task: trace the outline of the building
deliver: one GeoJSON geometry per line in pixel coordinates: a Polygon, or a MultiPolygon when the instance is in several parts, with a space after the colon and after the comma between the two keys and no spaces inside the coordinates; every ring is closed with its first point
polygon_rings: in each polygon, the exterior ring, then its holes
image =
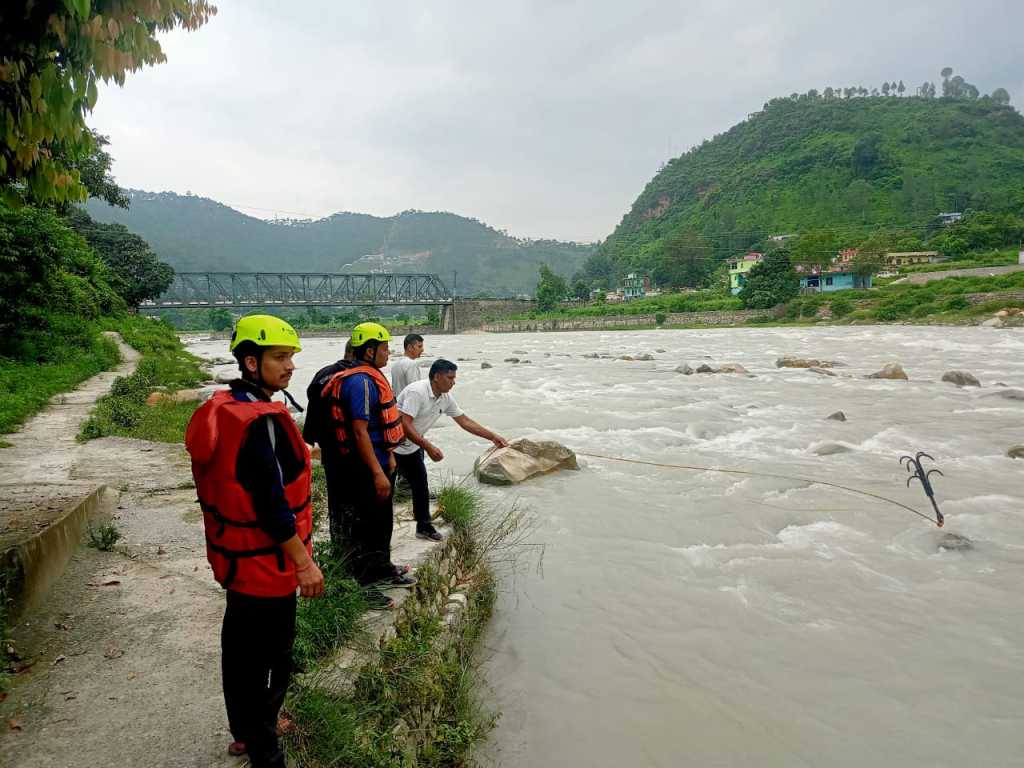
{"type": "Polygon", "coordinates": [[[763,254],[758,252],[751,252],[740,258],[730,260],[728,264],[730,284],[730,290],[733,295],[738,294],[746,282],[746,274],[755,266],[763,262],[763,254]]]}
{"type": "Polygon", "coordinates": [[[623,296],[621,292],[617,291],[610,291],[605,294],[605,301],[608,303],[618,303],[623,301],[623,296]]]}
{"type": "Polygon", "coordinates": [[[800,293],[825,293],[851,289],[870,289],[872,285],[872,275],[858,275],[846,268],[836,268],[828,269],[817,266],[806,267],[799,264],[795,269],[800,276],[800,293]]]}
{"type": "Polygon", "coordinates": [[[938,251],[921,251],[917,252],[890,252],[885,255],[885,264],[890,267],[908,266],[918,264],[937,263],[945,260],[945,257],[941,255],[938,251]]]}
{"type": "Polygon", "coordinates": [[[942,224],[947,226],[958,222],[963,218],[963,213],[959,212],[940,212],[937,217],[942,224]]]}
{"type": "Polygon", "coordinates": [[[860,255],[860,248],[848,248],[846,249],[840,250],[837,256],[833,257],[832,262],[834,266],[848,266],[854,262],[860,255]]]}
{"type": "Polygon", "coordinates": [[[622,295],[624,300],[630,300],[645,297],[650,289],[650,282],[649,278],[645,273],[628,273],[623,280],[622,289],[622,295]]]}

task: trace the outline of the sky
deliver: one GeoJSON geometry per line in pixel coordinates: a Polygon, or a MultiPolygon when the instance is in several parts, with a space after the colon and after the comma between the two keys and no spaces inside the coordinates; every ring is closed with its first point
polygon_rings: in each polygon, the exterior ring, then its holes
{"type": "Polygon", "coordinates": [[[110,137],[116,179],[122,187],[196,194],[223,202],[252,216],[319,218],[341,210],[387,216],[406,209],[443,210],[478,219],[516,236],[595,242],[608,236],[662,163],[746,118],[771,98],[828,86],[875,86],[902,79],[911,93],[924,79],[938,83],[947,64],[985,93],[1004,86],[1018,109],[1024,101],[1024,55],[1020,44],[1024,7],[1020,0],[957,2],[905,0],[774,0],[768,3],[743,0],[521,1],[354,2],[350,0],[215,0],[219,14],[197,32],[173,32],[161,38],[168,62],[130,75],[124,87],[104,86],[89,124],[110,137]]]}

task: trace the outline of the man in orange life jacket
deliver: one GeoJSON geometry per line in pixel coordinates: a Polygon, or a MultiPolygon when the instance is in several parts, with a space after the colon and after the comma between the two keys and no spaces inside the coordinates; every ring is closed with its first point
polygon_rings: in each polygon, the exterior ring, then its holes
{"type": "MultiPolygon", "coordinates": [[[[345,520],[349,549],[349,564],[355,578],[365,586],[376,585],[408,587],[416,583],[407,568],[395,566],[390,560],[390,547],[393,525],[392,486],[395,470],[393,451],[404,436],[391,385],[380,371],[388,364],[390,334],[378,323],[362,323],[353,328],[351,339],[355,364],[333,375],[323,389],[322,398],[331,405],[323,414],[333,435],[331,450],[337,454],[327,459],[328,446],[322,444],[326,463],[338,470],[342,483],[328,483],[329,506],[345,520]]],[[[383,607],[389,602],[375,589],[370,594],[371,604],[383,607]]]]}
{"type": "Polygon", "coordinates": [[[295,628],[296,590],[306,597],[316,597],[323,592],[323,576],[311,556],[312,519],[310,505],[311,468],[308,450],[284,403],[270,402],[274,392],[285,391],[295,367],[292,356],[301,349],[297,334],[287,322],[268,315],[254,315],[239,319],[229,345],[243,374],[196,410],[185,435],[206,530],[207,554],[216,579],[226,589],[226,607],[221,635],[223,688],[230,730],[235,740],[228,750],[233,754],[248,752],[253,767],[285,768],[285,759],[277,737],[277,718],[289,683],[295,628]]]}

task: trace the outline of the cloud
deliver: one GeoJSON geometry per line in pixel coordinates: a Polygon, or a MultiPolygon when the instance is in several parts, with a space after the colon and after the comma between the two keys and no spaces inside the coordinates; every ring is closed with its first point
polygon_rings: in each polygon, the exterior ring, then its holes
{"type": "Polygon", "coordinates": [[[218,0],[219,14],[198,33],[174,33],[163,39],[169,62],[131,76],[124,88],[104,87],[92,124],[111,136],[117,179],[127,187],[201,193],[260,216],[289,212],[323,216],[341,209],[387,215],[403,209],[447,210],[475,217],[521,236],[590,240],[608,235],[662,161],[729,127],[773,97],[797,91],[903,79],[911,90],[949,64],[986,92],[1002,86],[1018,100],[1024,93],[1015,31],[1024,23],[1024,4],[1013,2],[822,2],[656,2],[364,3],[309,0],[289,5],[271,0],[218,0]]]}

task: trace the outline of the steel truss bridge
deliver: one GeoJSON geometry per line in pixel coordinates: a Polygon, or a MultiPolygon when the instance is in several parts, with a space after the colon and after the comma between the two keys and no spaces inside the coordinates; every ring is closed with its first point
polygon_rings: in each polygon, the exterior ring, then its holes
{"type": "Polygon", "coordinates": [[[294,306],[298,307],[321,306],[361,306],[452,305],[454,300],[447,286],[434,274],[406,274],[282,273],[177,272],[171,286],[157,299],[144,302],[141,306],[151,308],[184,308],[294,306]]]}

